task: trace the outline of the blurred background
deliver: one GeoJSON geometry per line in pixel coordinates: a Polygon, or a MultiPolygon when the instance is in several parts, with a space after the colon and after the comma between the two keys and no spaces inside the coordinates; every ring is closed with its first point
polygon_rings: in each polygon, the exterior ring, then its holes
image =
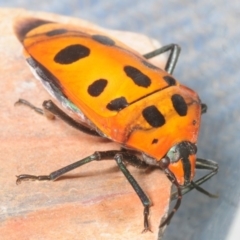
{"type": "Polygon", "coordinates": [[[163,240],[204,240],[208,239],[215,240],[227,240],[240,239],[240,229],[234,226],[240,226],[240,221],[237,217],[240,195],[240,158],[240,79],[240,2],[236,0],[231,1],[217,0],[212,1],[202,0],[189,1],[183,0],[150,0],[146,1],[128,0],[114,1],[78,0],[40,0],[7,0],[0,0],[0,7],[18,7],[30,10],[51,12],[89,20],[103,27],[120,30],[138,32],[159,40],[162,44],[177,43],[183,48],[174,75],[180,82],[197,91],[203,102],[208,104],[208,112],[203,117],[198,146],[198,156],[215,160],[219,163],[219,173],[202,186],[207,190],[219,195],[219,199],[210,199],[201,193],[194,191],[184,196],[181,207],[166,230],[163,240]]]}

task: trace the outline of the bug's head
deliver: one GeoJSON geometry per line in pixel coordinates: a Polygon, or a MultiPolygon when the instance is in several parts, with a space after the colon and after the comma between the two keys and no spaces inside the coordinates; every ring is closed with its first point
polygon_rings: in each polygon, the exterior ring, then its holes
{"type": "Polygon", "coordinates": [[[172,147],[165,156],[165,157],[161,159],[160,163],[160,167],[165,171],[170,180],[175,178],[179,185],[180,185],[184,186],[189,184],[193,178],[195,174],[195,169],[196,155],[197,149],[196,145],[190,142],[184,141],[182,142],[177,144],[172,147]]]}

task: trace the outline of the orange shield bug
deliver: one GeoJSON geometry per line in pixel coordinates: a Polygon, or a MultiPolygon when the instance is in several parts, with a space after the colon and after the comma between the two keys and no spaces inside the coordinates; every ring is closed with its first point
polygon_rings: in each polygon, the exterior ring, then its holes
{"type": "MultiPolygon", "coordinates": [[[[217,173],[218,165],[210,160],[196,158],[198,134],[201,120],[201,114],[206,112],[206,105],[202,103],[196,92],[179,83],[172,75],[180,53],[180,47],[175,44],[169,44],[143,56],[115,39],[100,33],[49,21],[30,18],[18,23],[15,28],[16,35],[24,47],[26,60],[35,75],[50,93],[54,97],[66,108],[79,117],[79,121],[73,119],[60,109],[50,100],[43,103],[44,111],[57,116],[72,126],[88,134],[109,139],[120,144],[121,150],[98,151],[79,161],[62,168],[48,175],[35,176],[26,174],[17,176],[17,183],[26,180],[54,180],[67,172],[92,161],[99,161],[113,158],[122,172],[138,195],[144,207],[144,231],[150,230],[148,219],[149,214],[150,200],[127,169],[125,165],[126,162],[138,167],[145,168],[151,165],[164,171],[169,179],[178,190],[173,196],[177,201],[175,206],[166,219],[162,221],[160,227],[168,224],[176,211],[180,206],[182,195],[194,188],[212,197],[216,197],[198,186],[217,173]],[[170,53],[164,70],[150,63],[147,59],[169,51],[170,53]],[[195,168],[211,170],[210,172],[194,183],[195,168]]],[[[43,109],[38,109],[25,100],[18,101],[26,105],[43,114],[43,109]]]]}

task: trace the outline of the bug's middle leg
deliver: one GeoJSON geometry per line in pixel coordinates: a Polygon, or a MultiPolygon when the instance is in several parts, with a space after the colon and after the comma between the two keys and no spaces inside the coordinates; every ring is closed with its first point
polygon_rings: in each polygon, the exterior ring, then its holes
{"type": "Polygon", "coordinates": [[[64,167],[53,172],[48,175],[38,175],[22,174],[17,177],[16,183],[18,184],[24,181],[32,180],[35,181],[41,181],[46,180],[48,181],[55,180],[64,174],[83,165],[94,161],[111,160],[115,160],[119,168],[127,179],[139,197],[144,207],[144,231],[150,231],[148,218],[149,216],[149,209],[151,205],[150,199],[147,196],[134,178],[131,174],[127,169],[124,162],[127,162],[134,166],[143,168],[147,167],[147,164],[143,162],[138,158],[136,156],[129,153],[127,151],[111,150],[112,151],[96,152],[89,156],[85,158],[64,167]]]}

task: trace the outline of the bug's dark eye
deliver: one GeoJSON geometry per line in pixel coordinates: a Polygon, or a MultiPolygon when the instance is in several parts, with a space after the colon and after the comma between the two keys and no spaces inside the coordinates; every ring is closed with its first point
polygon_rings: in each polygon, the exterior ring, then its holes
{"type": "Polygon", "coordinates": [[[168,167],[170,163],[170,159],[167,157],[163,158],[162,158],[159,164],[162,169],[164,169],[168,168],[168,167]]]}

